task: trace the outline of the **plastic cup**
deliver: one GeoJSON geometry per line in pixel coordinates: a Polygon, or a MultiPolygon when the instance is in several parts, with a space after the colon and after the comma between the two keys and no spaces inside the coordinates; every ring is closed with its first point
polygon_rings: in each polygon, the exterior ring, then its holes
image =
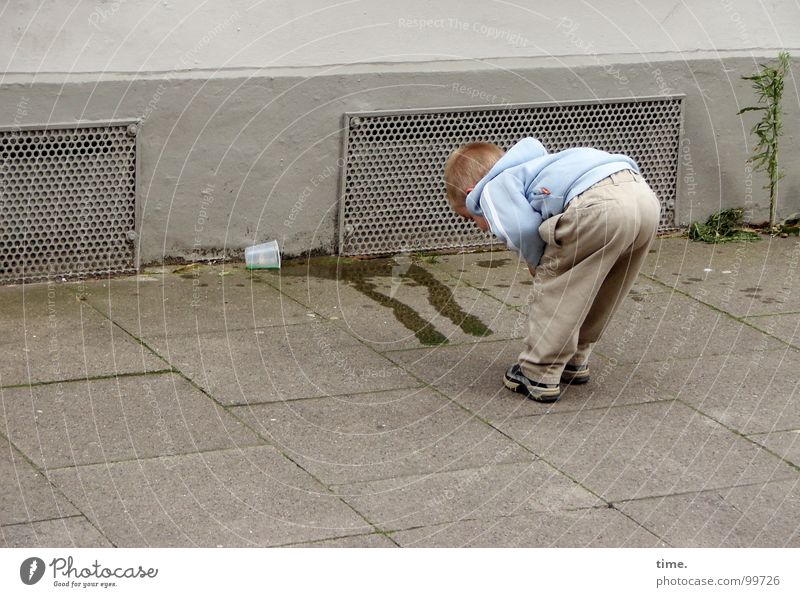
{"type": "Polygon", "coordinates": [[[246,269],[279,269],[281,261],[277,239],[269,242],[245,248],[246,269]]]}

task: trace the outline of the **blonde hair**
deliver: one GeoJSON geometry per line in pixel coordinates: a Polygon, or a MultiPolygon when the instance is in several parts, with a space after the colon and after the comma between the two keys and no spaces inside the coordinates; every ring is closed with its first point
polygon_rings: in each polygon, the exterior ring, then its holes
{"type": "Polygon", "coordinates": [[[488,173],[491,168],[502,156],[504,152],[500,147],[491,143],[476,142],[464,145],[454,150],[448,158],[444,168],[444,176],[447,198],[451,207],[464,205],[467,194],[467,189],[475,185],[488,173]]]}

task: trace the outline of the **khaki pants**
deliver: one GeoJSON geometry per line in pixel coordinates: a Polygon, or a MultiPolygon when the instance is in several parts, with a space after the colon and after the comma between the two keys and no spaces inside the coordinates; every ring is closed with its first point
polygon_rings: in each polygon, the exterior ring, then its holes
{"type": "Polygon", "coordinates": [[[593,346],[601,336],[608,322],[632,286],[655,236],[660,216],[660,205],[654,193],[639,175],[625,169],[600,181],[572,200],[562,214],[548,218],[538,229],[547,246],[535,273],[532,302],[530,308],[527,347],[520,355],[520,365],[526,376],[541,383],[558,384],[565,364],[581,365],[587,362],[593,346]]]}

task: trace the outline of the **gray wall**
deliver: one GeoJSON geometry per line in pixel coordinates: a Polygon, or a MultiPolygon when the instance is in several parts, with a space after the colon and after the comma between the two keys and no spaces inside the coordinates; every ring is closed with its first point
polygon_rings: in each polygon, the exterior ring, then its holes
{"type": "Polygon", "coordinates": [[[362,63],[387,63],[587,55],[630,54],[641,57],[666,52],[692,53],[696,51],[755,50],[799,46],[798,7],[794,0],[758,2],[751,0],[574,0],[509,2],[505,0],[339,0],[71,0],[13,0],[7,3],[0,19],[0,58],[8,72],[123,72],[136,73],[194,69],[267,68],[362,63]]]}
{"type": "MultiPolygon", "coordinates": [[[[751,73],[759,60],[774,57],[778,47],[798,47],[798,9],[789,2],[774,2],[777,18],[771,19],[746,3],[722,2],[691,11],[679,3],[671,13],[660,3],[644,2],[658,17],[620,8],[627,3],[604,3],[605,15],[577,8],[578,3],[561,3],[565,15],[523,14],[506,4],[482,3],[465,11],[462,5],[403,3],[403,13],[382,3],[354,2],[339,11],[326,10],[326,2],[292,2],[254,19],[237,0],[227,12],[201,4],[193,13],[186,2],[168,2],[176,19],[150,19],[155,9],[127,14],[143,2],[88,4],[72,14],[55,2],[46,19],[31,16],[24,3],[13,3],[19,28],[12,28],[14,41],[0,33],[0,44],[14,45],[10,66],[0,81],[0,126],[132,118],[141,119],[139,196],[141,260],[148,263],[164,256],[192,258],[239,252],[244,246],[273,237],[280,239],[286,255],[335,250],[342,114],[351,111],[686,94],[685,131],[678,211],[683,224],[728,206],[746,206],[754,222],[768,216],[763,177],[746,167],[752,119],[735,116],[738,108],[752,102],[752,91],[739,75],[751,73]],[[476,31],[455,31],[435,25],[399,26],[399,19],[429,19],[434,9],[444,18],[454,13],[476,31]],[[533,26],[545,22],[551,35],[512,41],[514,34],[544,30],[533,26]],[[296,38],[253,34],[283,24],[296,38]],[[248,34],[241,48],[234,46],[235,34],[248,34]],[[347,28],[376,29],[366,37],[347,28]],[[97,22],[98,6],[106,10],[104,19],[97,22]],[[73,30],[84,22],[84,38],[73,30]],[[495,27],[492,35],[475,24],[495,27]],[[316,17],[307,17],[308,9],[320,10],[316,17]],[[60,35],[71,24],[71,36],[60,35]]],[[[785,89],[786,128],[782,160],[787,173],[780,190],[782,214],[800,211],[797,137],[800,107],[796,65],[785,89]]]]}

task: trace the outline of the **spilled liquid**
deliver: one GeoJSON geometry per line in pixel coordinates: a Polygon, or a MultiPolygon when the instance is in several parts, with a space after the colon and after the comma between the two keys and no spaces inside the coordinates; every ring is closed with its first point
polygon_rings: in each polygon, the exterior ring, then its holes
{"type": "Polygon", "coordinates": [[[501,267],[511,262],[509,258],[501,258],[497,259],[482,260],[477,262],[477,265],[481,267],[491,269],[501,267]]]}
{"type": "Polygon", "coordinates": [[[413,262],[399,263],[391,259],[353,260],[338,258],[313,258],[302,264],[286,266],[281,271],[281,276],[306,277],[317,277],[346,283],[377,303],[392,310],[396,319],[416,336],[423,345],[439,345],[447,343],[447,338],[410,306],[380,290],[376,281],[381,278],[387,278],[407,286],[426,287],[428,302],[443,316],[447,318],[466,333],[473,336],[487,336],[493,333],[480,319],[463,311],[456,301],[450,288],[434,277],[430,272],[413,262]]]}

